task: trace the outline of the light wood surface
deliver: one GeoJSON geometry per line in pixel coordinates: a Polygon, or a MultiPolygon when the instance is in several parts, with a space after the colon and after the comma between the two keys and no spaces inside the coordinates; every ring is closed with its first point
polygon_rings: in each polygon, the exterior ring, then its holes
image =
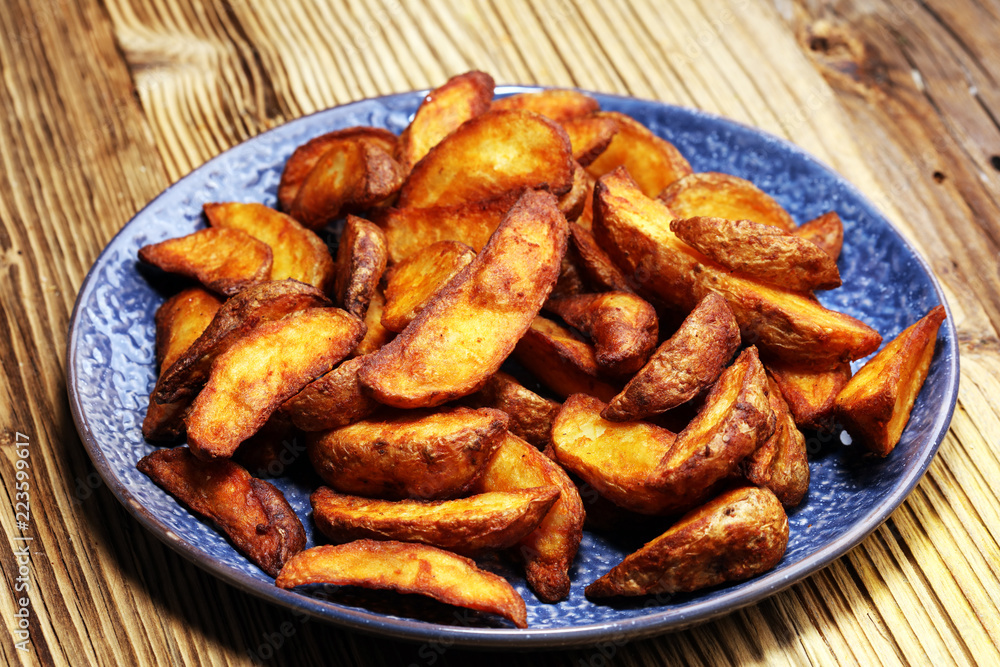
{"type": "Polygon", "coordinates": [[[516,2],[300,0],[6,0],[0,4],[0,468],[3,589],[0,653],[7,664],[247,664],[251,650],[268,664],[402,665],[612,664],[1000,664],[1000,187],[1000,129],[997,125],[1000,6],[995,0],[815,0],[677,0],[516,2]],[[302,619],[220,583],[171,551],[140,526],[100,483],[74,429],[66,396],[64,354],[70,311],[87,270],[109,238],[162,189],[215,154],[268,128],[315,110],[373,95],[424,88],[472,67],[488,71],[500,82],[575,86],[699,107],[786,137],[833,166],[878,204],[928,259],[946,288],[960,336],[962,375],[955,421],[928,473],[903,506],[856,550],[808,579],[759,604],[689,630],[648,640],[571,651],[510,655],[389,641],[302,619]],[[18,431],[28,437],[31,463],[30,640],[24,653],[14,646],[17,571],[14,479],[18,431]]]}

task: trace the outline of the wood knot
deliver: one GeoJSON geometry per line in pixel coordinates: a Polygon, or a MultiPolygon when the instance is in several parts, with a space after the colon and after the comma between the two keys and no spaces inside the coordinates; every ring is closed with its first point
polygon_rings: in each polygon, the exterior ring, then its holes
{"type": "Polygon", "coordinates": [[[875,49],[857,36],[844,26],[836,25],[827,20],[820,20],[805,26],[800,32],[799,40],[828,79],[854,89],[860,89],[860,93],[870,89],[882,87],[889,82],[888,68],[875,49]]]}

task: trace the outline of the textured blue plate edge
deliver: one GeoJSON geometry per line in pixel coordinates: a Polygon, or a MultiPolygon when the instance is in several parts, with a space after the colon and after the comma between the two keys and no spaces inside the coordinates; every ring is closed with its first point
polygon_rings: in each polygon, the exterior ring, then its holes
{"type": "MultiPolygon", "coordinates": [[[[116,239],[128,228],[131,219],[106,245],[83,281],[70,318],[66,357],[67,387],[74,422],[92,461],[113,494],[143,526],[190,561],[244,591],[341,626],[371,634],[412,641],[436,641],[472,647],[520,649],[583,646],[608,641],[625,641],[680,630],[750,605],[784,589],[824,567],[854,548],[889,517],[923,477],[946,434],[957,402],[959,371],[957,336],[946,296],[928,262],[884,215],[880,214],[856,187],[831,168],[791,142],[757,128],[697,109],[681,108],[685,112],[711,121],[733,125],[771,141],[815,166],[843,185],[845,190],[857,200],[866,215],[890,227],[924,270],[948,314],[941,339],[948,384],[945,390],[948,408],[934,421],[933,443],[909,470],[892,493],[835,542],[779,572],[759,576],[754,587],[734,592],[731,596],[688,604],[681,613],[673,610],[640,617],[568,628],[537,629],[469,628],[387,617],[356,609],[349,609],[275,587],[272,591],[261,590],[260,580],[219,565],[193,546],[176,538],[170,529],[135,500],[130,490],[110,472],[106,459],[94,440],[76,395],[76,360],[79,343],[77,323],[78,311],[92,290],[95,270],[116,239]]],[[[623,102],[675,106],[661,101],[583,91],[599,99],[615,99],[623,102]]],[[[534,86],[513,85],[496,87],[498,96],[541,89],[534,86]]],[[[352,102],[342,107],[418,94],[422,96],[427,91],[414,91],[352,102]]],[[[173,189],[176,183],[168,187],[133,216],[132,221],[173,189]]],[[[210,168],[239,143],[196,168],[191,173],[210,168]]],[[[328,111],[323,110],[288,122],[292,123],[328,111]]],[[[251,138],[256,139],[279,129],[281,125],[251,138]]]]}

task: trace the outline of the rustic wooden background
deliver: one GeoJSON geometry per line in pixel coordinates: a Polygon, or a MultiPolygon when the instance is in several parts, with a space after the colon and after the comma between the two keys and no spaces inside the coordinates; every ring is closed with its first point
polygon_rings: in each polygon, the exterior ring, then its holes
{"type": "MultiPolygon", "coordinates": [[[[404,665],[504,664],[627,665],[670,663],[957,663],[1000,664],[1000,407],[1000,254],[999,3],[995,0],[653,0],[633,2],[390,0],[383,2],[282,0],[5,0],[0,3],[0,439],[3,492],[0,526],[6,543],[13,546],[15,431],[30,437],[32,475],[30,653],[18,652],[6,631],[0,648],[7,664],[246,664],[253,652],[269,664],[404,665]],[[925,479],[890,520],[847,556],[807,580],[755,606],[684,632],[619,646],[519,656],[392,642],[306,621],[231,588],[186,562],[139,526],[101,485],[75,432],[66,397],[64,354],[69,314],[86,271],[110,237],[163,188],[220,151],[269,128],[315,110],[369,96],[432,86],[470,67],[487,70],[500,82],[567,85],[700,107],[787,137],[830,164],[872,198],[927,257],[948,291],[961,342],[961,394],[951,429],[925,479]]],[[[6,586],[0,596],[2,624],[14,627],[16,565],[11,546],[0,553],[6,586]]]]}

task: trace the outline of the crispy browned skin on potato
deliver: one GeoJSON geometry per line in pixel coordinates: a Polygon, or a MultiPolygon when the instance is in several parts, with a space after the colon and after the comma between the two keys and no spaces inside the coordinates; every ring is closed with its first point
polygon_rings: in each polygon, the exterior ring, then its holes
{"type": "Polygon", "coordinates": [[[588,189],[589,177],[584,169],[579,163],[574,163],[572,185],[569,191],[560,197],[558,203],[559,210],[562,212],[568,221],[572,221],[579,217],[585,206],[585,200],[588,194],[588,189]]]}
{"type": "Polygon", "coordinates": [[[578,91],[567,89],[554,89],[535,92],[515,94],[493,101],[492,108],[510,110],[515,109],[535,112],[561,123],[572,118],[587,115],[599,110],[600,106],[596,99],[578,91]]]}
{"type": "Polygon", "coordinates": [[[355,216],[349,215],[339,241],[336,263],[336,271],[334,289],[337,301],[347,312],[363,320],[371,300],[386,267],[388,254],[385,236],[381,229],[369,221],[355,216]]]}
{"type": "Polygon", "coordinates": [[[480,71],[469,71],[451,78],[444,84],[429,92],[417,110],[411,123],[400,135],[397,158],[405,173],[409,172],[415,164],[443,139],[462,124],[488,110],[493,96],[494,81],[491,76],[480,71]]]}
{"type": "Polygon", "coordinates": [[[588,586],[584,591],[588,598],[596,599],[617,596],[634,596],[662,593],[688,592],[732,581],[744,580],[768,571],[778,563],[786,550],[788,539],[787,517],[779,501],[770,490],[743,486],[725,493],[687,514],[663,534],[628,556],[608,573],[588,586]]]}
{"type": "Polygon", "coordinates": [[[567,134],[558,123],[534,113],[514,110],[498,110],[485,113],[467,122],[439,143],[415,166],[401,189],[397,207],[412,207],[445,206],[492,198],[510,190],[525,188],[543,188],[558,196],[571,189],[573,164],[571,148],[567,134]]]}
{"type": "Polygon", "coordinates": [[[362,391],[357,379],[357,372],[365,358],[361,356],[345,361],[335,368],[312,382],[282,406],[282,412],[289,416],[297,428],[307,432],[318,431],[342,427],[371,415],[380,405],[362,391]]]}
{"type": "Polygon", "coordinates": [[[307,584],[319,583],[393,590],[401,593],[420,594],[447,604],[495,614],[507,619],[520,628],[527,628],[525,603],[507,581],[498,575],[480,570],[472,560],[428,545],[386,541],[360,540],[348,544],[317,546],[302,552],[288,562],[276,579],[276,586],[287,589],[307,584]]]}
{"type": "Polygon", "coordinates": [[[288,467],[295,464],[297,460],[304,457],[305,449],[304,442],[297,442],[295,428],[289,417],[279,411],[274,413],[260,429],[238,447],[231,460],[246,468],[253,475],[259,477],[278,477],[283,475],[288,467]]]}
{"type": "Polygon", "coordinates": [[[359,381],[382,403],[402,408],[434,406],[469,394],[481,387],[506,359],[543,304],[556,281],[567,242],[567,222],[557,208],[554,195],[539,191],[527,191],[510,211],[482,251],[432,299],[401,334],[367,359],[359,372],[359,381]]]}
{"type": "Polygon", "coordinates": [[[659,197],[679,219],[700,216],[716,217],[732,220],[749,220],[762,224],[771,225],[790,232],[796,228],[795,222],[784,208],[750,181],[728,174],[713,172],[701,172],[687,175],[671,184],[661,192],[647,195],[659,197]]]}
{"type": "Polygon", "coordinates": [[[211,323],[184,354],[166,368],[153,394],[154,400],[161,403],[172,403],[183,397],[193,395],[207,381],[212,362],[236,340],[263,322],[279,319],[292,312],[302,309],[329,305],[329,300],[317,288],[292,280],[266,282],[249,288],[225,302],[217,312],[211,323]]]}
{"type": "Polygon", "coordinates": [[[594,162],[608,147],[618,132],[619,124],[615,119],[596,115],[577,117],[562,121],[562,125],[570,138],[574,159],[584,168],[594,162]]]}
{"type": "Polygon", "coordinates": [[[825,251],[812,242],[790,233],[783,233],[779,228],[750,221],[708,217],[695,217],[673,220],[669,228],[682,240],[725,267],[762,281],[799,291],[824,290],[839,287],[842,283],[835,260],[825,251]]]}
{"type": "Polygon", "coordinates": [[[776,416],[775,432],[743,461],[742,467],[745,475],[750,483],[770,489],[785,507],[792,507],[799,504],[807,491],[810,477],[804,436],[798,428],[780,391],[772,377],[768,374],[769,390],[769,403],[776,416]]]}
{"type": "Polygon", "coordinates": [[[851,378],[852,374],[850,362],[844,362],[829,370],[823,369],[817,370],[807,365],[792,363],[786,363],[781,360],[766,359],[765,366],[776,383],[789,407],[796,424],[801,428],[808,428],[828,431],[833,427],[832,420],[836,397],[851,378]]]}
{"type": "Polygon", "coordinates": [[[631,379],[622,392],[613,398],[602,414],[605,419],[616,421],[628,421],[642,419],[665,411],[688,401],[716,381],[740,345],[739,327],[725,299],[713,293],[706,296],[685,319],[679,329],[655,351],[645,366],[631,379]]]}
{"type": "Polygon", "coordinates": [[[269,280],[272,264],[272,251],[268,245],[239,230],[207,228],[199,230],[191,234],[144,246],[137,251],[140,259],[165,271],[186,276],[199,281],[207,288],[221,295],[230,296],[249,286],[269,280]]]}
{"type": "Polygon", "coordinates": [[[364,319],[367,330],[364,337],[352,353],[353,356],[362,356],[370,354],[381,348],[395,336],[395,332],[390,331],[382,325],[381,320],[384,310],[385,303],[384,292],[377,286],[371,297],[364,319]]]}
{"type": "Polygon", "coordinates": [[[567,251],[561,262],[559,277],[550,295],[550,299],[583,293],[588,290],[582,277],[575,258],[571,252],[571,248],[567,247],[567,251]]]}
{"type": "Polygon", "coordinates": [[[627,292],[605,292],[598,294],[585,294],[560,298],[548,301],[546,308],[562,317],[565,321],[591,337],[598,366],[609,375],[618,376],[634,373],[646,363],[657,344],[659,332],[657,315],[652,305],[634,294],[627,292]]]}
{"type": "Polygon", "coordinates": [[[241,466],[226,460],[207,462],[195,458],[187,447],[157,450],[137,462],[137,468],[193,512],[212,521],[230,540],[238,550],[248,557],[270,576],[276,576],[286,562],[305,547],[306,536],[303,526],[281,492],[268,482],[253,478],[241,466]]]}
{"type": "Polygon", "coordinates": [[[571,244],[576,256],[579,260],[578,264],[587,283],[596,291],[611,291],[630,292],[634,291],[622,270],[611,260],[606,251],[599,246],[590,230],[578,224],[572,224],[570,228],[571,244]]]}
{"type": "Polygon", "coordinates": [[[364,333],[364,326],[361,321],[341,310],[332,308],[311,308],[292,313],[279,320],[263,323],[237,340],[213,361],[208,382],[195,399],[185,421],[188,441],[194,454],[205,460],[230,457],[240,444],[260,429],[275,410],[313,380],[328,371],[357,345],[364,333]]]}
{"type": "Polygon", "coordinates": [[[599,112],[594,116],[613,120],[618,125],[618,131],[609,145],[587,168],[592,177],[599,178],[619,167],[624,167],[647,196],[654,197],[670,184],[691,173],[691,166],[674,145],[655,135],[645,126],[628,116],[617,112],[599,112]]]}
{"type": "Polygon", "coordinates": [[[934,351],[939,328],[946,317],[945,306],[939,305],[931,309],[927,315],[909,327],[891,341],[860,369],[837,396],[835,412],[847,431],[871,451],[882,457],[888,456],[898,442],[909,417],[912,407],[927,376],[934,351]]]}
{"type": "Polygon", "coordinates": [[[740,326],[743,340],[753,341],[771,356],[813,363],[818,366],[833,367],[839,362],[863,357],[876,349],[881,339],[877,332],[853,317],[824,308],[809,295],[765,284],[724,268],[678,239],[668,227],[675,216],[662,202],[645,197],[624,171],[616,171],[602,178],[596,186],[594,235],[616,263],[631,276],[640,294],[652,299],[660,299],[678,308],[691,309],[708,293],[715,292],[726,298],[740,326]]]}
{"type": "Polygon", "coordinates": [[[535,318],[516,346],[514,352],[514,357],[546,386],[560,396],[564,398],[577,393],[585,393],[608,401],[618,392],[618,388],[600,378],[600,372],[592,346],[571,331],[552,321],[540,316],[535,318]]]}
{"type": "Polygon", "coordinates": [[[510,416],[508,430],[541,450],[549,444],[553,421],[560,407],[559,403],[542,397],[518,383],[516,379],[504,372],[498,370],[480,390],[466,397],[462,402],[473,407],[488,407],[502,410],[510,416]]]}
{"type": "Polygon", "coordinates": [[[324,241],[313,232],[305,228],[289,216],[261,204],[229,202],[204,204],[204,210],[212,228],[238,229],[265,243],[271,248],[273,259],[270,276],[271,281],[291,278],[316,287],[326,293],[332,288],[334,273],[334,262],[324,241]]]}
{"type": "Polygon", "coordinates": [[[401,332],[416,316],[442,287],[474,259],[476,254],[468,245],[455,241],[441,241],[426,247],[393,266],[385,290],[386,303],[381,322],[390,331],[401,332]]]}
{"type": "Polygon", "coordinates": [[[843,225],[839,215],[835,212],[831,211],[805,223],[790,232],[795,235],[813,243],[824,251],[835,261],[839,258],[843,243],[843,225]]]}
{"type": "Polygon", "coordinates": [[[486,551],[510,548],[535,529],[561,494],[556,486],[543,486],[538,488],[477,494],[461,499],[436,501],[410,500],[388,501],[341,494],[322,486],[310,496],[314,520],[322,533],[336,544],[361,539],[392,540],[423,543],[467,555],[473,555],[486,551]]]}
{"type": "Polygon", "coordinates": [[[290,210],[301,186],[322,156],[341,140],[363,138],[379,146],[387,153],[392,155],[396,152],[397,136],[385,129],[376,127],[358,126],[330,132],[315,138],[297,147],[286,163],[277,192],[280,208],[284,211],[290,210]]]}
{"type": "Polygon", "coordinates": [[[524,561],[528,583],[542,602],[556,602],[568,596],[570,585],[568,573],[581,541],[584,518],[584,508],[578,491],[563,469],[541,452],[516,436],[508,433],[490,461],[482,478],[475,486],[476,492],[507,491],[545,486],[556,486],[561,490],[559,498],[536,529],[520,541],[517,551],[524,561]]]}
{"type": "Polygon", "coordinates": [[[455,497],[468,489],[482,474],[492,454],[503,438],[508,422],[506,413],[488,408],[474,409],[459,407],[432,412],[422,411],[406,412],[393,417],[362,420],[341,428],[312,435],[308,443],[309,456],[316,471],[325,482],[339,492],[357,495],[390,499],[414,498],[423,499],[441,499],[455,497]]]}

